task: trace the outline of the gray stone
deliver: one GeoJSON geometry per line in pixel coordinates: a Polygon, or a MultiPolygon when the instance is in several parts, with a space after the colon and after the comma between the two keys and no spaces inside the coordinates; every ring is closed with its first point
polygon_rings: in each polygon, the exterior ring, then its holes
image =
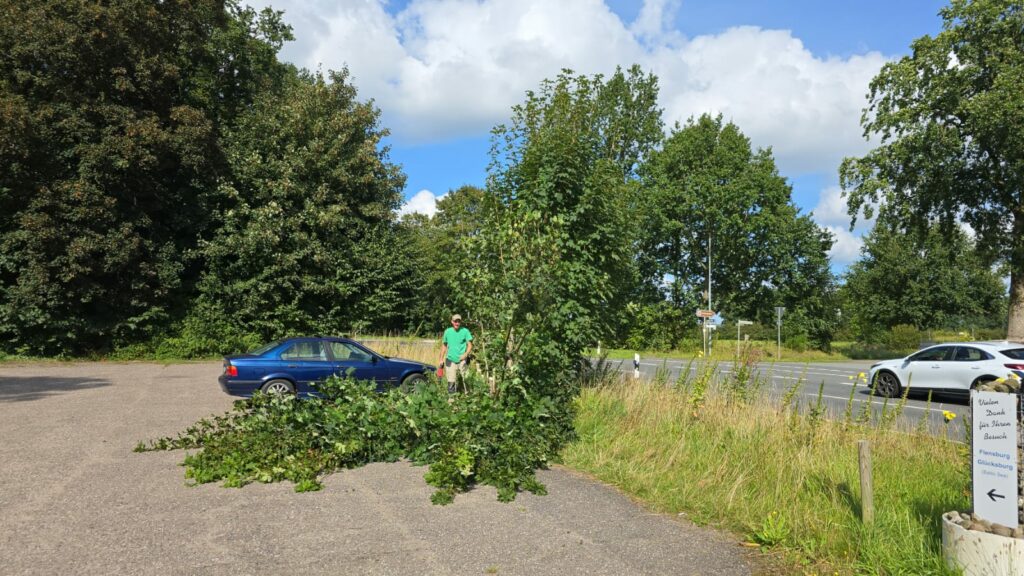
{"type": "Polygon", "coordinates": [[[1008,537],[1012,537],[1013,531],[1012,529],[1006,526],[999,524],[993,524],[991,528],[991,533],[1001,536],[1008,537]]]}

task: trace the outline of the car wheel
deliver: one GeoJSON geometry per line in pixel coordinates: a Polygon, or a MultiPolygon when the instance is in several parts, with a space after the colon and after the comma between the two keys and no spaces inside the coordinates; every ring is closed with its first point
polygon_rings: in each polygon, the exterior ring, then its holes
{"type": "Polygon", "coordinates": [[[404,378],[401,383],[400,390],[406,393],[410,393],[417,389],[426,380],[422,374],[414,373],[404,378]]]}
{"type": "Polygon", "coordinates": [[[890,372],[880,372],[876,375],[875,386],[876,393],[882,396],[891,398],[899,395],[901,386],[896,376],[890,372]]]}
{"type": "Polygon", "coordinates": [[[265,394],[272,395],[279,395],[294,394],[295,390],[293,384],[287,380],[278,379],[269,381],[263,385],[262,390],[265,394]]]}

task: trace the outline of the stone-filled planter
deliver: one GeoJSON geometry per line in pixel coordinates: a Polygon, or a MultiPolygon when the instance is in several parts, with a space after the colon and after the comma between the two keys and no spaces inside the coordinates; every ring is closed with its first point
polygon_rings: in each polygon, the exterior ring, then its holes
{"type": "Polygon", "coordinates": [[[950,512],[942,516],[942,539],[943,555],[948,566],[962,568],[964,576],[1021,576],[1024,572],[1024,539],[1005,536],[974,530],[968,530],[952,519],[956,512],[950,512]]]}
{"type": "MultiPolygon", "coordinates": [[[[1018,489],[1017,500],[1018,516],[1021,526],[1013,530],[1005,526],[991,523],[968,513],[948,512],[942,516],[942,531],[943,555],[948,566],[961,568],[965,576],[1024,576],[1024,416],[1024,406],[1018,406],[1018,489]]],[[[1008,379],[1001,382],[995,382],[980,386],[977,390],[1021,395],[1020,379],[1008,379]]],[[[1024,398],[1019,398],[1019,404],[1024,405],[1024,398]]]]}

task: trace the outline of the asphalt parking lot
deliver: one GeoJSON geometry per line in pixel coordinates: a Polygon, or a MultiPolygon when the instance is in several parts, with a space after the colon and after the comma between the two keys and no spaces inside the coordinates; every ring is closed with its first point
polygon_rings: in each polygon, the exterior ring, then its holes
{"type": "Polygon", "coordinates": [[[732,575],[758,573],[757,560],[731,538],[667,516],[649,513],[608,487],[558,467],[539,473],[550,495],[521,494],[512,504],[498,503],[494,489],[482,487],[457,497],[451,506],[433,506],[428,499],[432,491],[421,479],[425,470],[405,463],[371,465],[327,476],[324,491],[297,495],[290,484],[252,485],[237,490],[214,485],[187,487],[180,465],[183,452],[132,453],[139,440],[174,434],[203,417],[229,410],[232,401],[216,385],[219,363],[161,365],[140,363],[35,363],[0,365],[0,574],[610,574],[732,575]]]}

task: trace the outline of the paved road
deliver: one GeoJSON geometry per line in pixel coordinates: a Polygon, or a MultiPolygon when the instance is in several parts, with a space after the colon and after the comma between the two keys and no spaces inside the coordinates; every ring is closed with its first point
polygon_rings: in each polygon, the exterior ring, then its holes
{"type": "Polygon", "coordinates": [[[498,503],[494,489],[483,487],[457,497],[454,504],[442,508],[428,503],[432,489],[421,480],[425,470],[405,463],[375,464],[329,475],[321,492],[296,494],[289,484],[252,485],[236,490],[213,485],[185,487],[181,452],[131,453],[138,440],[173,434],[202,417],[227,410],[232,402],[215,385],[220,363],[161,365],[134,363],[42,363],[0,367],[0,574],[233,574],[441,574],[621,574],[740,575],[755,572],[755,561],[730,538],[665,516],[648,513],[615,491],[560,467],[539,473],[551,494],[541,497],[523,493],[511,504],[498,503]]]}
{"type": "MultiPolygon", "coordinates": [[[[871,395],[868,386],[856,378],[859,373],[867,374],[869,367],[876,361],[851,361],[840,363],[761,363],[755,372],[766,384],[765,388],[770,398],[778,400],[796,385],[804,407],[816,401],[820,387],[823,403],[832,417],[842,417],[853,393],[854,415],[859,414],[865,403],[869,403],[877,419],[886,403],[885,398],[871,395]]],[[[963,417],[969,409],[967,398],[949,394],[934,394],[930,406],[925,392],[911,391],[899,422],[900,427],[914,429],[923,417],[927,419],[929,430],[936,434],[947,434],[943,410],[958,414],[947,430],[950,438],[960,440],[964,438],[963,417]]],[[[661,370],[669,383],[674,383],[688,367],[692,374],[702,369],[704,363],[641,357],[641,379],[654,379],[661,370]]],[[[720,362],[716,364],[719,372],[726,376],[733,373],[735,368],[733,362],[720,362]]],[[[632,374],[633,361],[611,361],[620,371],[632,374]]],[[[894,408],[897,400],[889,399],[888,409],[894,408]]]]}

